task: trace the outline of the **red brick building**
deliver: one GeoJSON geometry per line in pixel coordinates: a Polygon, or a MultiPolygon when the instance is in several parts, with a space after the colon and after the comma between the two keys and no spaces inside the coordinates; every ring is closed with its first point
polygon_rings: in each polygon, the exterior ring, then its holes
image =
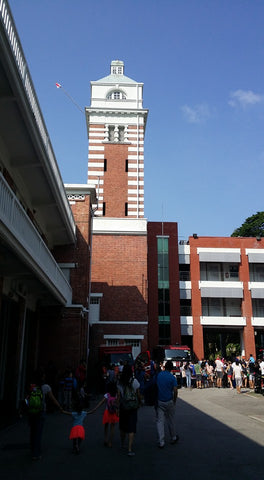
{"type": "Polygon", "coordinates": [[[256,347],[263,347],[264,343],[264,248],[264,240],[260,238],[246,238],[200,237],[194,234],[185,244],[179,245],[179,261],[181,308],[181,324],[189,328],[190,340],[192,339],[193,351],[199,359],[219,351],[225,356],[227,346],[231,343],[240,345],[241,354],[248,358],[250,354],[256,355],[256,347]]]}

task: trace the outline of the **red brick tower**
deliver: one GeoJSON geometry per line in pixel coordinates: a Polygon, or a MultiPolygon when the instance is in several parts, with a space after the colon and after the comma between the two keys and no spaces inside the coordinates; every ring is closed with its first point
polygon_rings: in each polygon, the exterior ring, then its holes
{"type": "Polygon", "coordinates": [[[97,81],[91,82],[91,106],[86,109],[86,117],[89,143],[88,184],[96,188],[98,201],[93,221],[93,234],[91,284],[91,300],[89,318],[91,329],[91,359],[96,359],[99,345],[132,344],[134,356],[147,346],[148,323],[147,318],[147,222],[144,216],[144,135],[148,111],[143,108],[142,103],[143,84],[124,76],[124,62],[118,60],[112,61],[110,75],[97,81]]]}

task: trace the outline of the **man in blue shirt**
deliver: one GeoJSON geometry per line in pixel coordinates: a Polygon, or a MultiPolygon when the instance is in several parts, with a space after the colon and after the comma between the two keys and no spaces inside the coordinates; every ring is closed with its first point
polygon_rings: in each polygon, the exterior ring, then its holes
{"type": "Polygon", "coordinates": [[[165,370],[159,373],[157,379],[158,394],[157,417],[157,428],[159,440],[159,448],[164,448],[165,442],[165,419],[166,419],[168,426],[171,439],[171,444],[175,444],[179,440],[179,436],[175,432],[174,418],[175,416],[175,407],[178,393],[177,386],[177,381],[175,377],[170,373],[173,368],[173,364],[170,360],[165,363],[165,370]]]}

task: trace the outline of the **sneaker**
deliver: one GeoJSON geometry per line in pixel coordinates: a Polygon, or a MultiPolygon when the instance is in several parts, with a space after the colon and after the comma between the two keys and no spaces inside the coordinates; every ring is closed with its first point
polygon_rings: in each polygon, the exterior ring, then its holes
{"type": "Polygon", "coordinates": [[[172,446],[173,445],[175,444],[179,441],[179,437],[177,434],[175,438],[176,439],[174,439],[170,442],[172,446]]]}
{"type": "Polygon", "coordinates": [[[163,449],[165,445],[163,444],[158,444],[158,448],[163,449]]]}
{"type": "Polygon", "coordinates": [[[128,454],[128,456],[135,456],[135,452],[131,451],[129,451],[128,454]]]}

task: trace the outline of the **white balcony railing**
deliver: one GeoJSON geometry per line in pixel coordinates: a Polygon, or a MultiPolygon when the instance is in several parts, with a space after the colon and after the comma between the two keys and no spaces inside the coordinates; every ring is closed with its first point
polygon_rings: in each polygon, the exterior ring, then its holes
{"type": "Polygon", "coordinates": [[[57,163],[49,137],[41,111],[31,77],[19,38],[7,0],[0,0],[0,21],[4,28],[17,68],[31,109],[42,140],[48,158],[61,195],[61,200],[67,213],[72,231],[75,232],[75,223],[71,209],[64,191],[63,183],[57,163]]]}
{"type": "Polygon", "coordinates": [[[231,316],[227,317],[221,316],[202,316],[201,315],[200,320],[201,325],[208,326],[213,326],[234,327],[242,327],[246,326],[246,318],[244,317],[235,317],[231,316]]]}
{"type": "Polygon", "coordinates": [[[243,282],[233,281],[199,281],[199,288],[201,291],[201,296],[204,297],[229,298],[243,298],[243,282]]]}
{"type": "Polygon", "coordinates": [[[260,298],[260,299],[264,298],[264,282],[249,282],[248,285],[249,290],[251,290],[251,297],[254,298],[260,298]]]}
{"type": "Polygon", "coordinates": [[[0,232],[8,240],[10,244],[16,245],[16,249],[19,253],[22,259],[28,266],[49,289],[60,302],[67,304],[71,304],[72,290],[70,286],[54,258],[52,255],[15,195],[3,177],[2,173],[0,173],[0,232]]]}

